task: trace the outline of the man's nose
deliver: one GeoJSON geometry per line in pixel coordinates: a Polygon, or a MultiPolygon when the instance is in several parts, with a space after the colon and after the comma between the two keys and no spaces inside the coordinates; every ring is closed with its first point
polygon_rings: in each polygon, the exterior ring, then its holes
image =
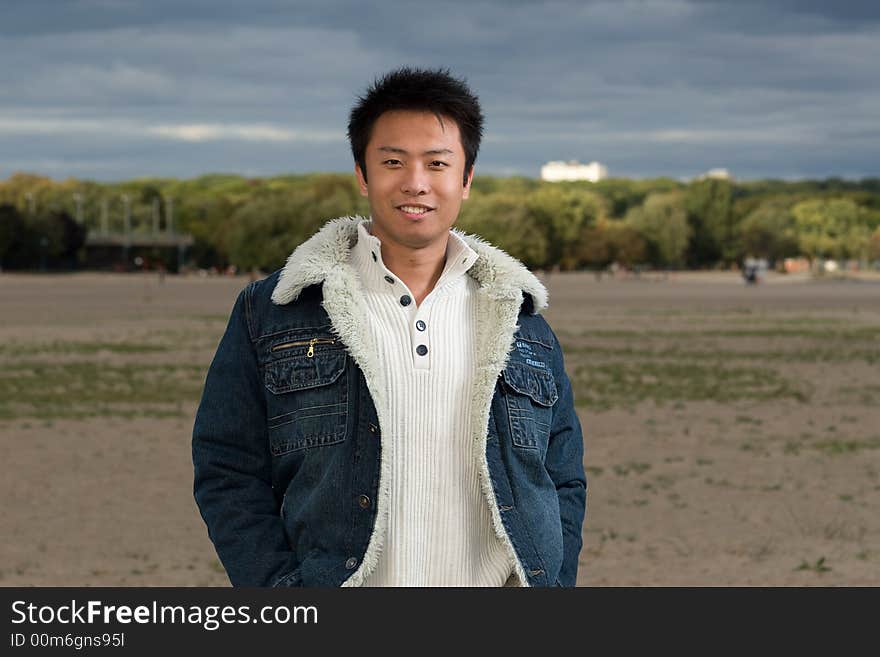
{"type": "Polygon", "coordinates": [[[421,167],[412,167],[407,169],[401,184],[401,191],[406,194],[411,195],[426,195],[430,190],[430,184],[427,171],[421,167]]]}

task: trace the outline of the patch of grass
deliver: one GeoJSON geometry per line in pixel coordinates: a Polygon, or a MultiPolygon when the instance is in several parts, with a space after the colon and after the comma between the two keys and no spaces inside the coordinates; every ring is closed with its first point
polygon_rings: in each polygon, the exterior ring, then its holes
{"type": "Polygon", "coordinates": [[[669,488],[675,484],[676,480],[671,476],[663,474],[654,476],[654,480],[659,487],[664,488],[669,488]]]}
{"type": "Polygon", "coordinates": [[[5,365],[0,372],[0,419],[12,419],[22,417],[57,418],[74,418],[113,415],[128,417],[143,415],[175,416],[180,414],[180,403],[198,401],[206,369],[200,365],[152,365],[138,364],[116,365],[88,362],[60,363],[18,362],[5,365]]]}
{"type": "Polygon", "coordinates": [[[819,340],[823,342],[834,339],[843,341],[868,340],[880,340],[880,326],[834,327],[829,326],[817,328],[805,327],[766,326],[753,328],[684,330],[656,330],[612,329],[589,329],[582,332],[581,337],[622,338],[639,338],[650,337],[680,339],[706,338],[716,338],[761,337],[806,338],[819,340]]]}
{"type": "Polygon", "coordinates": [[[812,564],[807,562],[806,560],[802,560],[801,564],[793,570],[798,571],[811,571],[819,574],[830,571],[833,569],[825,563],[825,556],[819,558],[816,562],[812,564]]]}
{"type": "Polygon", "coordinates": [[[848,494],[840,494],[839,496],[838,494],[838,499],[845,502],[849,502],[853,501],[854,497],[852,495],[848,494]]]}
{"type": "Polygon", "coordinates": [[[646,463],[630,462],[631,463],[614,465],[612,469],[615,474],[619,476],[628,476],[631,472],[635,474],[642,474],[651,468],[650,464],[646,463]]]}
{"type": "Polygon", "coordinates": [[[747,441],[739,445],[740,451],[747,452],[751,453],[756,456],[769,456],[770,453],[763,444],[758,444],[747,441]]]}
{"type": "Polygon", "coordinates": [[[786,379],[774,370],[761,367],[726,367],[722,365],[699,365],[692,363],[618,362],[576,366],[572,379],[578,405],[600,410],[631,406],[648,399],[658,403],[681,401],[714,401],[725,403],[747,400],[770,401],[788,398],[806,402],[811,394],[804,383],[797,384],[786,379]]]}
{"type": "Polygon", "coordinates": [[[873,405],[880,401],[880,385],[862,385],[858,386],[845,386],[838,389],[839,396],[845,401],[855,401],[865,405],[873,405]]]}
{"type": "Polygon", "coordinates": [[[92,355],[102,352],[118,354],[131,354],[164,352],[171,351],[171,347],[164,345],[145,343],[123,342],[92,342],[54,341],[50,343],[8,343],[0,346],[0,356],[29,356],[43,354],[65,354],[92,355]]]}
{"type": "Polygon", "coordinates": [[[589,466],[585,468],[587,474],[597,476],[601,475],[603,472],[603,468],[596,466],[589,466]]]}
{"type": "Polygon", "coordinates": [[[813,447],[827,454],[836,455],[856,453],[863,450],[880,449],[880,435],[863,440],[837,440],[825,441],[814,444],[813,447]]]}
{"type": "MultiPolygon", "coordinates": [[[[756,351],[713,348],[714,349],[696,349],[691,346],[672,345],[664,344],[656,348],[647,349],[642,347],[610,347],[606,345],[572,345],[563,347],[566,355],[588,356],[592,360],[613,357],[648,359],[667,359],[701,361],[751,361],[788,363],[792,362],[807,363],[835,363],[862,362],[873,364],[880,362],[880,349],[872,349],[854,348],[852,343],[847,342],[831,347],[825,346],[797,349],[791,348],[756,351]]],[[[646,334],[637,339],[641,344],[650,334],[646,334]]]]}

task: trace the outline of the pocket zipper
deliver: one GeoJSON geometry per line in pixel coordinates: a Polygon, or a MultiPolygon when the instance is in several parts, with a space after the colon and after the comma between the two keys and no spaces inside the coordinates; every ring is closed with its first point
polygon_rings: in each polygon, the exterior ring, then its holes
{"type": "Polygon", "coordinates": [[[315,344],[334,344],[336,339],[314,338],[307,341],[302,341],[285,343],[273,346],[270,350],[273,352],[297,346],[309,345],[309,349],[306,355],[311,359],[314,355],[314,348],[315,344]]]}

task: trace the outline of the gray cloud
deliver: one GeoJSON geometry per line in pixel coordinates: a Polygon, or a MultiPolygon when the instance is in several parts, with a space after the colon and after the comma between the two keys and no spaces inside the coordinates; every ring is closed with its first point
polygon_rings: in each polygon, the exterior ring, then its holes
{"type": "Polygon", "coordinates": [[[781,176],[878,175],[875,155],[880,111],[880,6],[876,2],[623,0],[596,2],[454,2],[425,4],[391,0],[369,7],[359,2],[326,3],[81,0],[63,3],[35,0],[4,9],[0,38],[0,177],[19,170],[105,179],[151,174],[185,176],[220,170],[254,174],[351,169],[344,131],[349,106],[374,76],[397,65],[447,66],[468,78],[481,97],[487,116],[487,137],[477,165],[482,172],[535,174],[546,159],[600,159],[615,175],[690,175],[721,165],[742,177],[781,176]]]}

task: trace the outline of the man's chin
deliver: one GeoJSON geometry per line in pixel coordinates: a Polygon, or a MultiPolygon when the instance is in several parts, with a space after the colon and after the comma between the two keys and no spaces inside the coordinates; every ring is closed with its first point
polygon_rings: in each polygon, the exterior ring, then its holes
{"type": "Polygon", "coordinates": [[[447,239],[449,230],[417,223],[413,223],[407,226],[399,227],[393,232],[387,231],[383,231],[387,237],[386,239],[410,249],[423,249],[447,239]]]}

